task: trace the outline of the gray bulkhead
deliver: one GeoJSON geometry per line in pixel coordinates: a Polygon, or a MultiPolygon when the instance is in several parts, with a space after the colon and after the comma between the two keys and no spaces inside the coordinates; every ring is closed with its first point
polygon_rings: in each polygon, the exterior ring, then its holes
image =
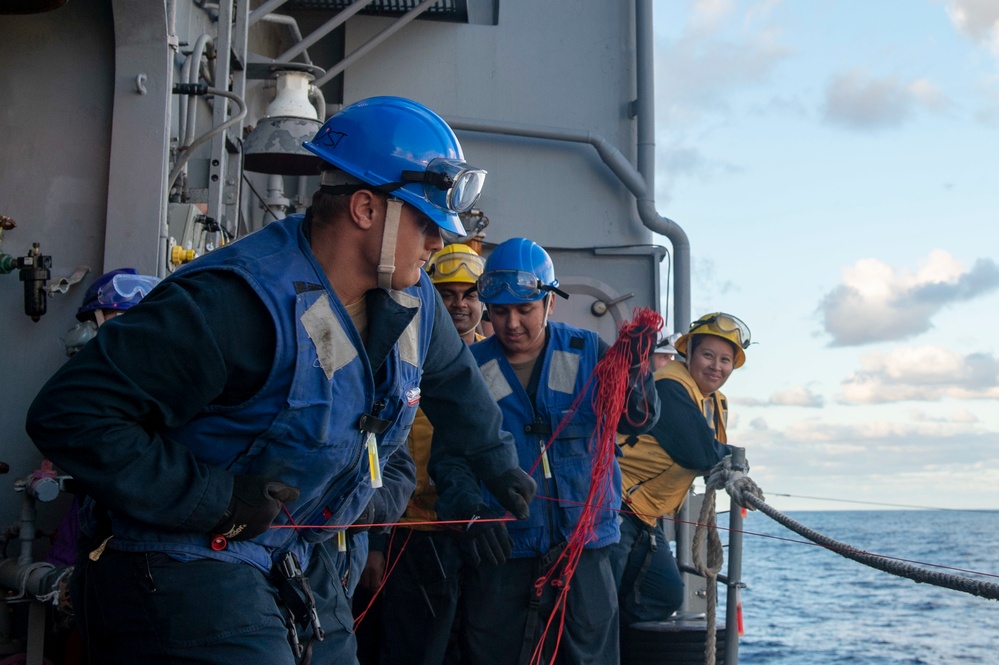
{"type": "MultiPolygon", "coordinates": [[[[85,265],[91,270],[80,282],[47,297],[47,311],[36,323],[23,313],[24,287],[16,271],[0,275],[0,307],[3,311],[0,459],[11,467],[0,483],[0,524],[9,525],[18,518],[22,497],[11,489],[12,480],[30,475],[42,459],[23,431],[25,411],[44,381],[66,360],[62,342],[87,285],[104,271],[129,265],[144,273],[165,274],[166,234],[183,244],[184,224],[206,210],[238,236],[268,221],[259,198],[286,199],[289,213],[302,208],[315,188],[315,179],[241,172],[239,149],[244,134],[256,124],[273,95],[273,82],[247,76],[247,64],[276,58],[336,14],[307,8],[309,2],[208,3],[189,0],[71,0],[56,10],[31,15],[0,15],[0,81],[5,92],[0,122],[0,214],[13,218],[18,227],[4,232],[0,255],[24,257],[35,242],[52,261],[50,286],[85,265]],[[165,180],[174,167],[180,129],[200,136],[229,117],[219,96],[182,101],[169,91],[198,64],[183,66],[203,33],[235,57],[204,61],[217,89],[231,87],[246,102],[247,116],[230,130],[199,147],[186,164],[183,192],[170,198],[165,180]],[[263,20],[247,20],[262,5],[263,20]]],[[[580,2],[576,0],[444,0],[439,4],[466,8],[461,21],[414,20],[352,60],[344,74],[321,85],[327,114],[363,97],[385,94],[407,96],[429,105],[455,126],[469,162],[490,171],[478,207],[488,217],[484,250],[510,237],[527,236],[551,252],[561,285],[573,297],[559,302],[553,317],[598,331],[608,343],[635,307],[653,307],[665,313],[669,257],[663,236],[654,235],[640,219],[634,195],[583,136],[603,141],[633,166],[638,161],[636,107],[636,10],[634,2],[580,2]]],[[[308,49],[310,62],[327,70],[361,50],[400,17],[365,15],[362,11],[308,49]]],[[[52,531],[66,500],[38,504],[40,529],[52,531]]]]}

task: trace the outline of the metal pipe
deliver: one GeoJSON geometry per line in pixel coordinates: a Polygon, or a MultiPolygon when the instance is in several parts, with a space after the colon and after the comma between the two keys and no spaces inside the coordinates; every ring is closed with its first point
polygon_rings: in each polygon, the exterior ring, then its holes
{"type": "Polygon", "coordinates": [[[327,72],[325,76],[315,82],[320,87],[340,74],[351,65],[390,37],[396,32],[423,13],[439,0],[425,0],[401,17],[397,19],[385,29],[374,36],[327,72]]]}
{"type": "MultiPolygon", "coordinates": [[[[682,229],[671,220],[660,216],[655,211],[655,200],[649,193],[654,178],[644,175],[633,166],[616,147],[600,135],[587,131],[570,130],[513,123],[505,123],[458,117],[446,117],[446,121],[453,129],[522,137],[590,144],[609,168],[636,198],[640,218],[648,229],[667,236],[673,244],[677,275],[675,279],[675,299],[682,302],[675,311],[674,318],[676,329],[685,329],[689,324],[689,244],[682,229]],[[683,280],[679,274],[681,269],[685,271],[683,280]],[[680,306],[685,315],[679,316],[680,306]]],[[[690,537],[690,527],[684,522],[679,525],[679,530],[687,529],[687,543],[690,537]]],[[[690,558],[688,553],[684,562],[689,565],[690,558]]]]}
{"type": "Polygon", "coordinates": [[[646,194],[637,200],[640,218],[649,229],[667,237],[673,245],[674,275],[674,292],[673,325],[675,331],[685,331],[690,324],[690,274],[691,270],[689,241],[683,229],[673,221],[658,214],[656,210],[654,194],[655,172],[654,55],[652,0],[636,0],[636,50],[638,169],[647,183],[646,194]]]}
{"type": "Polygon", "coordinates": [[[334,17],[312,32],[298,43],[279,56],[275,61],[279,62],[290,62],[292,58],[303,52],[345,22],[368,5],[374,0],[356,0],[349,7],[337,13],[334,17]]]}
{"type": "Polygon", "coordinates": [[[33,546],[36,535],[36,512],[35,499],[26,485],[23,492],[22,508],[19,523],[19,536],[20,548],[17,562],[20,566],[30,564],[33,560],[33,546]]]}
{"type": "MultiPolygon", "coordinates": [[[[691,320],[691,264],[689,240],[684,230],[670,219],[660,216],[656,210],[654,199],[655,170],[654,53],[653,10],[652,0],[636,0],[636,71],[637,155],[638,169],[645,179],[650,195],[639,198],[637,204],[640,218],[648,228],[667,237],[673,246],[674,277],[673,284],[673,331],[686,332],[691,320]]],[[[676,530],[678,561],[679,565],[689,567],[692,563],[690,547],[693,532],[691,512],[686,501],[677,515],[679,522],[676,530]]],[[[685,596],[681,612],[689,611],[688,602],[685,596]]]]}
{"type": "MultiPolygon", "coordinates": [[[[267,22],[288,26],[296,46],[302,42],[303,38],[297,20],[293,17],[287,15],[277,14],[269,14],[260,19],[267,22]]],[[[304,63],[312,64],[312,60],[304,48],[300,52],[303,56],[304,63]]]]}
{"type": "Polygon", "coordinates": [[[444,119],[453,129],[511,136],[590,144],[595,149],[602,160],[618,178],[637,198],[645,195],[647,185],[641,176],[617,148],[601,136],[590,131],[571,130],[533,125],[480,120],[469,118],[448,116],[444,119]]]}
{"type": "Polygon", "coordinates": [[[177,9],[176,4],[177,0],[166,0],[167,30],[167,45],[174,51],[179,50],[179,39],[176,33],[176,17],[177,9]]]}
{"type": "Polygon", "coordinates": [[[224,90],[209,88],[205,94],[225,97],[234,101],[239,108],[238,113],[227,121],[214,128],[192,142],[178,159],[173,170],[168,176],[167,187],[168,192],[173,186],[195,149],[225,130],[238,123],[246,116],[247,110],[245,103],[239,96],[224,90]]]}
{"type": "Polygon", "coordinates": [[[324,96],[320,88],[313,84],[309,86],[308,98],[316,110],[318,120],[321,122],[325,122],[326,118],[326,105],[324,96]]]}
{"type": "Polygon", "coordinates": [[[57,570],[54,565],[46,562],[24,563],[19,563],[12,559],[0,559],[0,588],[7,589],[15,592],[11,598],[35,597],[49,592],[52,580],[51,573],[57,570]]]}
{"type": "MultiPolygon", "coordinates": [[[[201,74],[201,59],[209,45],[214,48],[213,38],[208,34],[202,34],[197,39],[191,54],[185,61],[181,73],[181,81],[188,83],[196,84],[201,74]]],[[[179,101],[180,116],[183,123],[182,131],[178,131],[178,148],[182,148],[188,145],[193,141],[196,134],[196,125],[197,107],[196,100],[183,94],[179,101]]]]}
{"type": "MultiPolygon", "coordinates": [[[[178,156],[173,169],[167,177],[166,189],[168,205],[170,191],[185,168],[188,161],[194,153],[194,150],[229,128],[240,123],[247,113],[247,107],[242,98],[235,94],[227,91],[208,87],[206,94],[224,97],[235,102],[239,108],[238,113],[234,116],[195,140],[178,156]]],[[[168,216],[165,208],[161,218],[159,240],[159,254],[157,258],[157,276],[162,277],[168,273],[168,245],[169,239],[168,216]]]]}
{"type": "Polygon", "coordinates": [[[309,178],[306,176],[299,176],[297,180],[297,194],[294,208],[296,213],[300,213],[305,212],[310,202],[309,191],[309,178]]]}
{"type": "MultiPolygon", "coordinates": [[[[742,507],[731,499],[729,517],[728,570],[726,589],[726,622],[725,663],[733,665],[738,663],[739,642],[738,627],[738,616],[741,581],[743,529],[742,507]]],[[[732,446],[732,468],[745,468],[745,448],[732,446]]]]}
{"type": "Polygon", "coordinates": [[[286,0],[268,0],[250,13],[247,22],[248,27],[263,19],[263,17],[280,7],[288,1],[286,0]]]}

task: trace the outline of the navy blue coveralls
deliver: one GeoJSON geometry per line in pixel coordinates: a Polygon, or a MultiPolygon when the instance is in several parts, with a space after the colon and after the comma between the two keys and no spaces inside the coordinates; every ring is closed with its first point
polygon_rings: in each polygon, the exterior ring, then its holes
{"type": "Polygon", "coordinates": [[[294,552],[310,578],[327,640],[314,643],[313,663],[353,662],[352,618],[342,583],[343,566],[315,544],[336,534],[332,529],[272,529],[255,539],[212,550],[210,532],[228,506],[234,474],[263,474],[299,488],[303,494],[274,523],[316,526],[352,524],[381,489],[373,491],[359,418],[367,412],[390,424],[376,437],[384,474],[397,448],[403,455],[408,427],[418,404],[442,430],[441,451],[488,478],[516,465],[515,453],[471,357],[425,275],[418,286],[394,294],[377,288],[367,293],[369,339],[363,344],[310,248],[300,216],[293,216],[208,254],[166,280],[138,305],[114,320],[44,386],[28,413],[28,431],[38,447],[82,486],[110,516],[112,537],[100,557],[86,565],[83,598],[73,600],[98,663],[294,663],[285,610],[270,579],[273,562],[285,552],[294,552]],[[462,412],[470,393],[478,395],[483,408],[462,412]]]}
{"type": "MultiPolygon", "coordinates": [[[[501,566],[482,565],[470,571],[464,589],[466,594],[465,645],[471,662],[481,665],[514,665],[527,662],[551,614],[558,590],[546,587],[541,598],[534,596],[534,581],[550,568],[578,522],[589,491],[594,452],[590,441],[596,422],[591,399],[596,383],[587,383],[606,346],[595,333],[557,322],[547,322],[545,350],[538,356],[527,390],[522,386],[495,336],[470,347],[493,395],[504,415],[504,425],[517,441],[520,464],[538,482],[538,497],[531,503],[529,519],[507,524],[513,542],[512,557],[501,566]],[[580,393],[586,391],[578,409],[554,440],[550,439],[580,393]],[[551,478],[539,462],[542,442],[546,445],[551,478]]],[[[609,546],[620,539],[616,509],[620,504],[621,473],[615,461],[605,504],[595,523],[596,539],[587,544],[570,585],[559,651],[559,662],[613,664],[619,661],[618,607],[616,589],[608,557],[609,546]]],[[[619,430],[625,433],[642,433],[653,427],[659,412],[651,371],[642,376],[632,377],[626,416],[622,414],[619,430]]],[[[549,662],[559,631],[557,620],[545,641],[543,662],[549,662]]],[[[487,491],[479,496],[499,516],[505,512],[487,491]]],[[[446,492],[442,492],[438,513],[452,504],[446,492]]]]}

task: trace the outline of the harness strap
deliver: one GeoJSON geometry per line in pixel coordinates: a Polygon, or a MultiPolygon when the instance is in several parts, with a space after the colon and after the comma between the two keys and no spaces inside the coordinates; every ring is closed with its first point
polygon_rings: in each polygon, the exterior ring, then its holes
{"type": "MultiPolygon", "coordinates": [[[[538,627],[540,615],[540,607],[543,590],[542,586],[535,584],[534,591],[529,602],[521,648],[518,660],[518,665],[529,665],[534,651],[534,640],[538,627]]],[[[538,580],[551,569],[558,561],[567,543],[562,543],[552,548],[544,555],[535,559],[534,572],[534,579],[538,580]]]]}
{"type": "Polygon", "coordinates": [[[394,198],[390,198],[387,205],[381,247],[381,251],[378,269],[379,287],[390,291],[392,287],[392,279],[395,269],[394,263],[402,206],[402,202],[394,198]]]}
{"type": "MultiPolygon", "coordinates": [[[[633,587],[635,604],[642,605],[641,592],[642,583],[648,572],[652,563],[654,554],[658,551],[658,545],[655,527],[650,527],[646,524],[646,529],[643,534],[645,538],[648,538],[648,545],[643,562],[639,569],[633,587]]],[[[642,538],[635,545],[636,549],[641,545],[642,538]]]]}
{"type": "Polygon", "coordinates": [[[313,643],[324,639],[324,632],[321,625],[310,583],[302,570],[294,553],[286,552],[276,561],[272,571],[272,581],[284,605],[288,615],[289,642],[296,657],[300,657],[299,665],[310,665],[313,643]],[[304,647],[300,643],[296,626],[297,622],[311,625],[313,633],[308,642],[304,647]]]}

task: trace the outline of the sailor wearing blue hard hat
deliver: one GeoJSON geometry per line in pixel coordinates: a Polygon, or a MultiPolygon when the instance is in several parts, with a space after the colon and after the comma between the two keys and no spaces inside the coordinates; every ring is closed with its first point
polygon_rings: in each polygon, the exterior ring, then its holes
{"type": "Polygon", "coordinates": [[[67,355],[72,356],[87,342],[95,336],[98,328],[108,320],[117,316],[136,304],[159,283],[160,278],[149,275],[140,275],[134,268],[122,268],[107,272],[97,278],[86,290],[83,300],[75,315],[79,323],[69,330],[63,340],[66,347],[67,355]]]}
{"type": "MultiPolygon", "coordinates": [[[[560,288],[552,258],[541,245],[524,237],[503,241],[490,253],[478,283],[479,298],[488,306],[494,336],[472,346],[472,353],[503,413],[503,425],[516,438],[520,465],[531,473],[545,502],[536,499],[527,520],[507,523],[510,554],[503,566],[480,565],[470,571],[463,590],[466,604],[465,642],[470,662],[512,665],[536,659],[557,663],[619,663],[617,595],[609,560],[609,547],[620,538],[615,510],[620,502],[620,470],[613,459],[606,467],[598,464],[593,437],[601,417],[620,419],[619,429],[626,433],[642,433],[653,426],[659,411],[651,372],[639,362],[629,370],[630,391],[620,414],[596,414],[593,396],[607,384],[594,370],[608,347],[596,333],[549,319],[557,295],[569,298],[560,288]],[[587,539],[561,604],[560,589],[548,584],[534,586],[537,579],[560,579],[567,543],[585,532],[587,539]],[[590,498],[593,467],[607,470],[599,481],[607,492],[591,523],[582,516],[590,498]],[[592,621],[594,608],[599,608],[600,621],[592,621]]],[[[478,515],[501,515],[503,510],[488,493],[481,493],[478,515]]],[[[482,558],[473,550],[472,561],[482,558]]]]}
{"type": "Polygon", "coordinates": [[[465,164],[460,144],[449,126],[431,110],[414,101],[396,97],[376,97],[348,106],[331,118],[305,147],[325,161],[320,178],[320,193],[338,195],[367,191],[385,194],[384,228],[382,232],[378,263],[379,285],[383,288],[399,288],[405,280],[410,287],[416,280],[410,265],[396,265],[395,260],[399,233],[405,233],[404,216],[415,216],[436,245],[432,251],[442,248],[438,229],[460,237],[466,235],[458,214],[470,211],[479,196],[487,172],[465,164]],[[404,280],[392,279],[396,269],[403,273],[404,280]],[[436,228],[426,228],[426,222],[432,222],[436,228]]]}
{"type": "Polygon", "coordinates": [[[397,97],[378,97],[351,104],[330,118],[307,147],[323,161],[319,187],[306,214],[287,217],[198,258],[172,273],[148,298],[155,307],[139,307],[72,358],[42,390],[28,414],[28,432],[47,457],[70,472],[110,518],[106,530],[93,535],[111,539],[77,568],[89,578],[74,606],[84,617],[93,662],[292,663],[308,652],[316,663],[356,662],[349,597],[364,553],[364,536],[352,537],[373,523],[394,522],[403,511],[416,481],[405,438],[419,406],[435,427],[434,453],[463,469],[452,479],[437,479],[442,494],[457,481],[482,482],[515,514],[525,516],[536,487],[518,465],[512,439],[500,429],[501,415],[422,266],[442,245],[441,232],[462,234],[458,215],[475,203],[485,172],[465,165],[459,143],[445,121],[421,104],[397,97]],[[152,584],[156,603],[140,602],[152,584]],[[342,553],[338,544],[352,540],[359,546],[342,553]]]}

